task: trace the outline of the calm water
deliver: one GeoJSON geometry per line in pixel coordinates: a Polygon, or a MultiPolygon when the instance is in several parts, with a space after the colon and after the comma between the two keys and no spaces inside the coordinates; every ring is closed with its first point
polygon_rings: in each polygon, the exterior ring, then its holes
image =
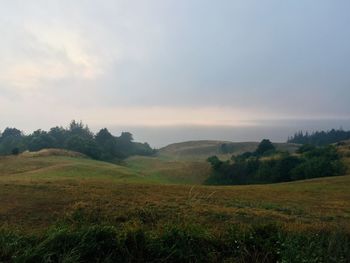
{"type": "MultiPolygon", "coordinates": [[[[191,140],[217,140],[240,141],[258,141],[264,138],[267,138],[276,142],[285,142],[289,136],[293,135],[297,131],[301,130],[305,131],[328,130],[333,128],[337,129],[342,128],[345,130],[350,130],[350,119],[341,119],[337,120],[287,120],[261,121],[252,126],[237,127],[233,126],[193,126],[189,125],[185,126],[149,127],[140,126],[118,127],[120,126],[106,127],[115,135],[119,135],[121,131],[129,131],[133,134],[136,141],[147,142],[153,147],[158,148],[172,143],[191,140]]],[[[92,127],[94,131],[97,130],[101,127],[92,127]]]]}

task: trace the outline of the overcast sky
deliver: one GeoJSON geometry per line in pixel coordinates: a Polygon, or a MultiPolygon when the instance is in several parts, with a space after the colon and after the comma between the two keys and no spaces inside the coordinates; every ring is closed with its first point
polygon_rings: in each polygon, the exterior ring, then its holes
{"type": "Polygon", "coordinates": [[[81,120],[93,126],[147,126],[156,127],[179,125],[251,127],[267,120],[310,119],[343,119],[349,121],[350,114],[350,1],[346,0],[264,0],[219,0],[149,0],[145,1],[119,0],[0,0],[0,130],[7,126],[14,126],[27,131],[59,125],[65,125],[72,119],[81,120]]]}

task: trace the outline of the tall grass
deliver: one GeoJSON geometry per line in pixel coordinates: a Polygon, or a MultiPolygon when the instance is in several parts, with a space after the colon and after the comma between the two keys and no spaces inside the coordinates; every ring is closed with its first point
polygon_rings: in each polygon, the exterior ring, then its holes
{"type": "Polygon", "coordinates": [[[328,262],[341,263],[350,262],[350,234],[332,232],[304,233],[288,233],[275,225],[257,225],[250,227],[231,226],[223,234],[211,233],[198,225],[184,224],[186,225],[171,225],[165,226],[161,229],[146,230],[141,227],[116,227],[101,225],[88,225],[76,227],[66,225],[62,226],[57,226],[40,235],[27,235],[14,232],[4,229],[0,230],[0,262],[96,262],[263,262],[328,262]]]}

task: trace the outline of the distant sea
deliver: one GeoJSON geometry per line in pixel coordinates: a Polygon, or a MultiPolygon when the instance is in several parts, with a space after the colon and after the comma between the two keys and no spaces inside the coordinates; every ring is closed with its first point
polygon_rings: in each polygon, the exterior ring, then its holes
{"type": "MultiPolygon", "coordinates": [[[[130,131],[134,136],[135,141],[148,142],[152,147],[159,148],[167,145],[173,143],[194,140],[219,140],[239,142],[246,141],[259,141],[265,138],[275,142],[286,142],[288,138],[298,131],[306,131],[311,132],[321,130],[339,129],[350,130],[350,119],[325,119],[297,120],[294,119],[290,120],[276,120],[258,121],[251,125],[243,126],[212,126],[192,125],[170,126],[107,126],[113,135],[118,135],[123,131],[130,131]]],[[[90,127],[95,131],[102,127],[90,127]]]]}

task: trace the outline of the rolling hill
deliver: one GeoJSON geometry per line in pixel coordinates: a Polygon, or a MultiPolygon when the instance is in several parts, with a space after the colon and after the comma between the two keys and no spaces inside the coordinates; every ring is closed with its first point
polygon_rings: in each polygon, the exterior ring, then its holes
{"type": "Polygon", "coordinates": [[[106,162],[98,161],[88,158],[82,154],[70,151],[55,149],[50,149],[37,152],[26,152],[18,156],[12,156],[0,157],[0,180],[31,180],[35,179],[50,180],[80,179],[85,180],[91,179],[98,180],[110,180],[122,183],[151,183],[174,184],[201,184],[209,176],[210,170],[210,165],[204,161],[181,161],[167,160],[157,157],[149,157],[135,156],[127,159],[120,165],[106,162]]]}

